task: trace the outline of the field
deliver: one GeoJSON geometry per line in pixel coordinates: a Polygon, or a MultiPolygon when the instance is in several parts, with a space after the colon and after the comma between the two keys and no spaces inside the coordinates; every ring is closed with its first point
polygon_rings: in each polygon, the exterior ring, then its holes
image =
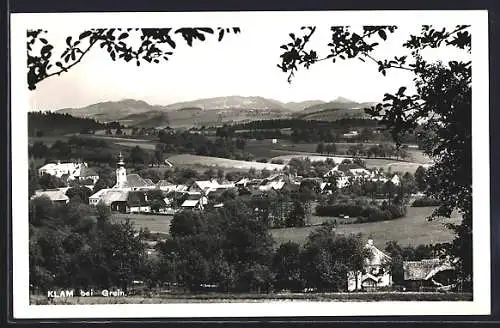
{"type": "MultiPolygon", "coordinates": [[[[426,165],[421,163],[400,161],[393,159],[381,159],[367,158],[362,160],[366,163],[366,167],[370,169],[377,168],[382,168],[386,171],[397,172],[403,172],[401,173],[409,172],[413,174],[417,169],[420,165],[426,165]]],[[[333,159],[337,163],[338,163],[345,159],[353,159],[350,157],[326,156],[310,153],[300,153],[302,154],[288,155],[276,156],[271,160],[282,160],[285,164],[291,160],[289,159],[300,157],[306,157],[313,161],[323,161],[329,158],[333,159]]]]}
{"type": "MultiPolygon", "coordinates": [[[[386,242],[393,240],[397,241],[400,245],[405,246],[409,245],[416,246],[420,244],[431,244],[452,241],[454,234],[443,225],[446,223],[457,223],[461,220],[457,215],[449,219],[442,218],[431,221],[427,221],[426,217],[432,213],[433,207],[408,207],[407,216],[403,218],[393,220],[356,224],[340,224],[337,228],[337,232],[342,234],[361,233],[365,239],[373,239],[376,245],[383,248],[386,242]]],[[[140,214],[113,214],[117,218],[130,218],[134,223],[137,228],[147,228],[152,232],[168,233],[172,216],[140,214]]],[[[318,228],[317,226],[311,226],[302,228],[292,228],[272,229],[271,232],[278,245],[288,241],[292,241],[303,244],[310,232],[318,228]]],[[[332,218],[312,216],[312,224],[319,224],[332,218]]]]}
{"type": "Polygon", "coordinates": [[[49,300],[45,295],[30,295],[30,304],[37,305],[75,305],[98,304],[151,304],[174,303],[211,303],[215,302],[220,303],[243,302],[296,301],[331,302],[362,302],[385,301],[472,301],[472,293],[445,293],[423,292],[378,292],[362,293],[359,292],[355,293],[299,293],[237,294],[208,293],[202,294],[171,295],[147,297],[136,296],[126,297],[67,297],[57,298],[49,300]]]}
{"type": "Polygon", "coordinates": [[[276,169],[277,170],[282,170],[284,166],[279,164],[264,163],[244,161],[213,157],[195,155],[185,154],[175,155],[168,158],[168,161],[175,166],[196,165],[206,166],[210,167],[231,168],[249,170],[250,168],[254,168],[257,170],[267,169],[272,171],[276,169]]]}
{"type": "MultiPolygon", "coordinates": [[[[373,239],[376,245],[383,248],[388,241],[395,240],[402,246],[410,245],[415,246],[422,244],[431,244],[451,241],[454,235],[452,231],[444,227],[444,223],[458,223],[460,219],[458,216],[448,219],[442,218],[429,222],[426,218],[433,211],[434,207],[408,207],[407,215],[403,218],[393,220],[356,224],[339,225],[336,230],[340,234],[354,234],[361,233],[365,239],[373,239]]],[[[302,244],[310,233],[318,227],[305,227],[303,228],[293,228],[273,229],[272,234],[277,243],[283,243],[289,241],[296,242],[302,244]]],[[[313,216],[313,221],[327,220],[327,217],[319,218],[313,216]]]]}
{"type": "Polygon", "coordinates": [[[133,223],[137,229],[143,228],[147,228],[153,233],[157,232],[162,233],[168,233],[170,229],[170,224],[173,217],[169,215],[140,214],[120,214],[116,213],[112,215],[114,219],[123,219],[130,218],[133,223]]]}

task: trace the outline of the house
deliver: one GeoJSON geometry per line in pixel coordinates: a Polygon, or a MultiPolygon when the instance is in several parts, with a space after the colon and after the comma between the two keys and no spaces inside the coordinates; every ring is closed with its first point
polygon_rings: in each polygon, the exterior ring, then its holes
{"type": "Polygon", "coordinates": [[[455,280],[455,268],[449,259],[442,259],[436,258],[434,259],[427,259],[419,261],[407,261],[403,262],[404,279],[406,287],[410,290],[414,290],[423,291],[427,289],[430,290],[434,289],[437,290],[441,289],[444,290],[451,289],[455,280]]]}
{"type": "MultiPolygon", "coordinates": [[[[151,212],[151,207],[148,205],[146,193],[142,191],[116,190],[118,189],[102,189],[105,190],[97,203],[101,202],[110,207],[112,211],[115,211],[123,213],[134,213],[151,212]]],[[[92,198],[92,203],[89,197],[89,201],[91,204],[95,204],[95,198],[92,198]]]]}
{"type": "Polygon", "coordinates": [[[55,189],[51,189],[40,191],[36,191],[34,195],[30,198],[33,199],[37,197],[44,196],[45,196],[49,198],[52,202],[56,203],[60,203],[64,204],[69,202],[69,197],[64,193],[66,192],[68,188],[59,188],[55,189]]]}
{"type": "Polygon", "coordinates": [[[76,177],[81,181],[87,181],[91,180],[93,182],[90,184],[94,185],[99,179],[99,175],[91,168],[89,168],[84,162],[84,164],[80,169],[79,175],[78,176],[74,176],[76,177]]]}
{"type": "Polygon", "coordinates": [[[38,171],[40,176],[47,174],[55,176],[61,178],[63,174],[68,174],[68,177],[73,177],[71,176],[79,175],[81,167],[84,163],[62,163],[58,161],[57,163],[48,163],[41,167],[38,171]]]}
{"type": "Polygon", "coordinates": [[[398,175],[396,174],[395,174],[390,181],[395,185],[398,186],[400,185],[400,179],[398,175]]]}
{"type": "Polygon", "coordinates": [[[368,251],[369,255],[365,260],[363,270],[357,273],[353,272],[348,272],[348,291],[365,290],[375,290],[382,287],[388,287],[392,286],[392,275],[390,269],[392,258],[380,250],[373,244],[373,240],[369,239],[365,247],[368,251]]]}
{"type": "Polygon", "coordinates": [[[181,205],[182,208],[187,209],[197,209],[202,210],[203,208],[203,201],[202,203],[201,199],[186,199],[181,205]]]}
{"type": "Polygon", "coordinates": [[[208,192],[211,190],[215,190],[219,187],[219,183],[215,180],[198,180],[200,181],[196,181],[189,187],[188,191],[191,192],[208,192]]]}

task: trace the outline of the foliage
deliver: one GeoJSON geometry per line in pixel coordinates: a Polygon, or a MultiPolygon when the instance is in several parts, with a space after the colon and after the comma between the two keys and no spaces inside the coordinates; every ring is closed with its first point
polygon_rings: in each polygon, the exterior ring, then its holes
{"type": "MultiPolygon", "coordinates": [[[[59,135],[71,133],[78,133],[91,134],[97,130],[107,129],[112,123],[102,123],[90,118],[85,118],[75,117],[71,115],[48,111],[43,112],[39,111],[40,112],[28,112],[28,136],[33,137],[38,137],[54,135],[59,135]]],[[[112,122],[115,124],[120,124],[116,122],[112,122]]]]}
{"type": "Polygon", "coordinates": [[[438,206],[442,203],[440,201],[429,197],[422,197],[414,200],[411,206],[416,207],[426,207],[433,206],[431,207],[438,206]]]}
{"type": "Polygon", "coordinates": [[[472,200],[471,139],[471,79],[472,65],[470,60],[451,60],[445,64],[441,62],[430,62],[424,59],[423,51],[428,48],[438,49],[442,47],[455,48],[471,53],[471,41],[470,26],[458,25],[450,29],[423,25],[418,35],[411,35],[403,45],[411,54],[387,59],[377,59],[372,56],[380,41],[385,41],[390,33],[395,32],[396,26],[363,26],[361,33],[346,26],[335,26],[331,28],[332,38],[328,45],[330,53],[321,59],[315,50],[307,50],[307,46],[317,27],[303,27],[304,33],[302,37],[289,34],[292,41],[282,46],[283,52],[279,66],[282,71],[287,73],[290,82],[299,67],[307,67],[322,60],[336,61],[355,58],[373,61],[384,76],[392,69],[403,69],[413,74],[416,93],[411,95],[406,93],[407,88],[403,85],[393,94],[386,93],[382,103],[366,110],[369,115],[380,119],[381,123],[387,127],[398,145],[405,134],[419,129],[426,132],[419,135],[419,144],[435,163],[427,172],[428,187],[425,193],[443,201],[431,217],[450,216],[454,209],[458,209],[464,216],[461,225],[449,225],[456,233],[456,238],[450,247],[450,254],[458,259],[463,279],[472,281],[472,200]]]}
{"type": "Polygon", "coordinates": [[[244,140],[237,138],[231,138],[230,136],[218,137],[217,139],[213,140],[198,132],[191,133],[187,131],[178,132],[180,131],[161,130],[159,133],[159,137],[161,144],[158,149],[164,153],[188,153],[205,156],[209,156],[226,158],[240,160],[252,160],[252,155],[244,151],[245,144],[244,140]]]}
{"type": "Polygon", "coordinates": [[[239,33],[240,29],[236,27],[230,28],[224,28],[220,27],[215,30],[207,27],[183,27],[178,29],[166,28],[95,28],[82,31],[78,37],[68,36],[66,40],[66,49],[60,54],[54,53],[54,47],[45,36],[48,32],[40,29],[27,31],[27,53],[28,59],[27,63],[28,71],[27,76],[28,88],[32,90],[36,89],[36,85],[47,78],[66,72],[80,62],[87,53],[93,48],[99,47],[107,52],[113,61],[121,59],[127,62],[134,61],[138,67],[145,62],[157,64],[161,61],[168,61],[179,41],[173,39],[181,37],[191,47],[195,40],[205,41],[209,35],[217,34],[220,42],[226,33],[239,33]]]}
{"type": "Polygon", "coordinates": [[[119,222],[111,222],[108,218],[110,213],[104,210],[102,206],[95,208],[79,202],[71,202],[67,204],[52,204],[48,198],[38,197],[30,201],[30,284],[45,291],[56,288],[85,288],[91,287],[110,288],[117,287],[126,290],[133,279],[141,279],[145,273],[144,268],[144,246],[140,238],[136,236],[133,226],[129,221],[119,222]]]}
{"type": "Polygon", "coordinates": [[[334,231],[320,228],[309,236],[301,254],[301,265],[306,286],[310,288],[315,288],[319,291],[345,291],[347,288],[347,273],[351,271],[360,271],[363,267],[365,258],[368,256],[360,236],[350,236],[336,235],[334,231]]]}
{"type": "Polygon", "coordinates": [[[395,204],[388,204],[384,202],[380,205],[375,202],[371,202],[363,198],[352,199],[348,198],[346,199],[339,199],[330,204],[319,204],[316,208],[316,215],[321,216],[341,217],[346,216],[353,218],[352,223],[357,223],[390,220],[400,218],[406,215],[406,209],[404,206],[395,204]]]}

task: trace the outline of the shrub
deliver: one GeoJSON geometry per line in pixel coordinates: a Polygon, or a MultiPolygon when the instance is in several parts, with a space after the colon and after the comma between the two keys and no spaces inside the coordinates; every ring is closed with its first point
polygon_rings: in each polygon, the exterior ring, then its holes
{"type": "Polygon", "coordinates": [[[316,215],[321,216],[344,216],[355,217],[356,219],[351,221],[351,223],[360,223],[390,220],[402,217],[406,215],[406,207],[392,204],[390,205],[385,204],[380,207],[374,203],[362,201],[364,200],[343,199],[332,204],[321,204],[316,207],[316,215]]]}
{"type": "Polygon", "coordinates": [[[442,203],[438,200],[428,197],[422,197],[417,199],[412,203],[411,207],[423,207],[436,206],[440,206],[441,204],[442,203]]]}

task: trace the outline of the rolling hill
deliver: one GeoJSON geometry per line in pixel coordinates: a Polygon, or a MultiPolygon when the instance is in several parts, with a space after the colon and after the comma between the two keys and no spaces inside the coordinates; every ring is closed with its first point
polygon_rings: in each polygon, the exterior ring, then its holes
{"type": "Polygon", "coordinates": [[[152,105],[142,100],[126,99],[118,101],[112,101],[102,102],[80,108],[66,108],[58,110],[57,113],[64,114],[69,114],[76,117],[89,118],[104,122],[117,121],[128,126],[145,127],[149,128],[167,126],[175,127],[206,126],[217,125],[222,123],[231,124],[237,122],[245,122],[249,121],[288,118],[311,119],[333,121],[344,118],[362,118],[366,117],[362,108],[372,105],[367,103],[358,103],[348,99],[340,97],[330,102],[324,102],[320,100],[311,100],[300,102],[292,102],[284,103],[276,100],[260,97],[229,96],[225,97],[206,98],[190,101],[173,103],[165,106],[161,105],[152,105]]]}
{"type": "Polygon", "coordinates": [[[125,99],[118,101],[112,101],[102,102],[79,108],[66,108],[57,110],[57,113],[64,114],[69,114],[76,117],[92,118],[104,122],[119,120],[121,120],[130,115],[154,111],[162,111],[162,106],[157,106],[151,105],[141,100],[125,99]]]}
{"type": "Polygon", "coordinates": [[[175,103],[165,106],[165,110],[169,111],[174,110],[178,110],[184,108],[201,108],[205,110],[210,109],[244,109],[271,110],[286,111],[288,110],[283,103],[278,101],[261,97],[227,96],[229,97],[219,97],[199,99],[191,101],[175,103]]]}

